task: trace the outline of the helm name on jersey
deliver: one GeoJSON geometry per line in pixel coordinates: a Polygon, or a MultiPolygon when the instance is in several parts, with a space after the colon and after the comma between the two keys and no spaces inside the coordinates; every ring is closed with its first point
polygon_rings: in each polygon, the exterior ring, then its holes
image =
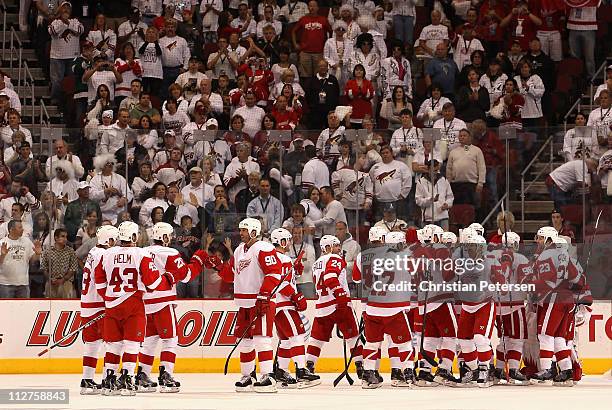
{"type": "Polygon", "coordinates": [[[114,260],[113,258],[115,264],[131,264],[132,262],[132,256],[128,254],[118,254],[114,256],[114,260]]]}

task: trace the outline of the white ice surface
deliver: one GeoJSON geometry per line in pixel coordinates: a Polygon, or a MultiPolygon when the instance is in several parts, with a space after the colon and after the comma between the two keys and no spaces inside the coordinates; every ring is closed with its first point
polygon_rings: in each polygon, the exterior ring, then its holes
{"type": "Polygon", "coordinates": [[[333,388],[332,382],[336,374],[322,374],[323,384],[312,388],[299,390],[282,390],[275,394],[237,393],[233,391],[233,384],[240,376],[236,374],[198,374],[190,373],[174,375],[182,385],[181,392],[175,394],[145,393],[129,397],[81,396],[79,390],[80,375],[0,375],[0,388],[68,388],[70,392],[70,405],[43,406],[27,405],[0,405],[0,409],[40,408],[49,409],[67,408],[72,409],[232,409],[250,410],[254,409],[311,410],[315,409],[332,410],[346,409],[359,410],[398,409],[420,410],[429,409],[467,409],[471,410],[486,409],[539,409],[570,409],[574,410],[591,409],[612,409],[612,381],[602,376],[587,376],[575,387],[534,386],[495,386],[488,389],[439,387],[431,388],[394,388],[389,385],[389,374],[383,374],[386,383],[377,390],[363,390],[358,383],[351,387],[344,380],[337,388],[333,388]]]}

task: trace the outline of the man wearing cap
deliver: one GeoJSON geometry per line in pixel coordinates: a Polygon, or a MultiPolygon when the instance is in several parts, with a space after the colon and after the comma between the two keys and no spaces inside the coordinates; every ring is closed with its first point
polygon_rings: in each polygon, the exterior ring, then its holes
{"type": "Polygon", "coordinates": [[[70,69],[73,59],[79,55],[80,48],[79,43],[79,37],[84,31],[84,25],[76,18],[71,18],[72,7],[69,1],[62,1],[60,4],[57,17],[48,27],[48,31],[51,37],[50,64],[51,94],[51,100],[54,105],[65,106],[62,102],[62,82],[64,78],[70,74],[70,69]]]}
{"type": "Polygon", "coordinates": [[[50,177],[52,173],[52,165],[60,160],[66,160],[71,163],[73,168],[75,177],[80,179],[84,174],[84,169],[78,156],[68,152],[68,147],[65,141],[61,139],[59,139],[54,142],[55,154],[47,159],[45,166],[46,175],[50,177]]]}
{"type": "Polygon", "coordinates": [[[88,82],[83,80],[83,76],[85,72],[93,69],[93,57],[94,45],[89,41],[83,41],[81,44],[81,54],[72,61],[71,69],[75,77],[75,89],[73,98],[75,103],[74,123],[75,127],[79,127],[81,124],[81,119],[87,111],[88,101],[88,82]]]}
{"type": "Polygon", "coordinates": [[[197,208],[200,207],[204,207],[207,202],[214,201],[214,191],[213,187],[207,184],[203,183],[203,177],[202,179],[203,172],[200,167],[192,167],[189,171],[189,175],[190,183],[181,189],[181,194],[185,200],[197,208]]]}
{"type": "Polygon", "coordinates": [[[140,10],[136,7],[132,7],[128,20],[120,24],[118,28],[118,49],[121,49],[125,43],[129,42],[133,45],[135,50],[138,50],[144,42],[145,31],[148,27],[147,24],[140,20],[140,10]]]}
{"type": "Polygon", "coordinates": [[[383,207],[383,218],[375,223],[374,227],[382,228],[386,231],[385,233],[397,231],[403,231],[407,229],[408,225],[404,220],[397,218],[395,205],[392,203],[386,203],[383,207]]]}
{"type": "Polygon", "coordinates": [[[76,238],[76,234],[78,230],[82,225],[86,217],[90,212],[95,211],[98,216],[98,222],[101,223],[102,219],[102,215],[99,204],[89,198],[90,190],[90,182],[82,181],[78,183],[77,192],[78,198],[68,203],[64,216],[64,223],[65,227],[68,232],[68,241],[73,242],[76,238]]]}

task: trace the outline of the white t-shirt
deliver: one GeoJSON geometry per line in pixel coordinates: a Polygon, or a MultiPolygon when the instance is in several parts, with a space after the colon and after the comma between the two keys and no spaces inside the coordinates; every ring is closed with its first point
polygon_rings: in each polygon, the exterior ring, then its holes
{"type": "Polygon", "coordinates": [[[426,45],[434,51],[438,44],[442,43],[444,40],[448,40],[449,38],[448,28],[441,24],[435,25],[431,25],[431,24],[423,28],[423,29],[418,40],[422,40],[426,42],[426,45]]]}
{"type": "MultiPolygon", "coordinates": [[[[572,160],[560,166],[551,172],[550,176],[558,187],[565,192],[568,192],[574,188],[577,183],[582,183],[587,165],[584,165],[582,160],[572,160]]],[[[587,179],[584,184],[589,185],[589,178],[587,174],[587,179]]]]}
{"type": "Polygon", "coordinates": [[[99,86],[103,84],[107,86],[109,90],[110,94],[110,100],[112,101],[114,98],[116,79],[114,73],[111,71],[96,71],[90,78],[88,82],[88,102],[90,103],[96,100],[96,94],[99,86]]]}
{"type": "Polygon", "coordinates": [[[0,240],[0,246],[6,242],[9,249],[9,253],[5,257],[3,262],[0,266],[0,284],[5,285],[12,285],[16,286],[29,284],[29,260],[34,254],[34,246],[31,240],[22,236],[18,240],[13,240],[7,237],[0,240]]]}

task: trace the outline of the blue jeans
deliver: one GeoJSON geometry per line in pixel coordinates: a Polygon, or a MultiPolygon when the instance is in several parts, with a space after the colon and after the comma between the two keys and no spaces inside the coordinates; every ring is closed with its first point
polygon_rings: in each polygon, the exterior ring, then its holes
{"type": "Polygon", "coordinates": [[[50,59],[50,70],[51,92],[51,101],[56,104],[61,105],[63,91],[62,88],[62,82],[65,77],[72,75],[71,66],[73,59],[50,59]]]}
{"type": "Polygon", "coordinates": [[[591,77],[595,74],[595,59],[594,55],[596,36],[596,31],[591,30],[587,31],[569,30],[569,47],[572,55],[579,59],[584,59],[588,75],[591,77]]]}
{"type": "Polygon", "coordinates": [[[414,16],[395,15],[393,18],[393,24],[395,36],[396,39],[408,44],[413,45],[414,21],[415,20],[414,16]]]}
{"type": "Polygon", "coordinates": [[[560,210],[562,206],[568,205],[574,203],[574,201],[571,193],[563,191],[556,185],[553,185],[549,187],[550,196],[554,203],[555,209],[560,210]]]}

